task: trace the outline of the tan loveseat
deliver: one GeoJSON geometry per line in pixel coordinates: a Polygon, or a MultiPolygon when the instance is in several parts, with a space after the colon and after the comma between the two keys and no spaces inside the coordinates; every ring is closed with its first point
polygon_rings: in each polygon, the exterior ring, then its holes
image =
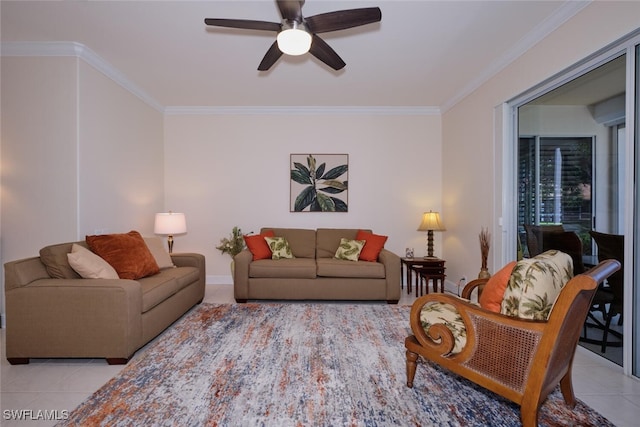
{"type": "MultiPolygon", "coordinates": [[[[30,358],[106,358],[109,364],[124,364],[140,348],[164,330],[192,307],[203,300],[205,289],[205,260],[203,255],[189,253],[171,254],[171,260],[175,266],[161,269],[159,273],[136,280],[112,279],[83,279],[70,267],[67,257],[74,243],[65,243],[42,248],[40,256],[5,263],[6,339],[6,357],[11,364],[27,364],[30,358]]],[[[86,242],[74,242],[87,248],[86,242]]]]}
{"type": "Polygon", "coordinates": [[[320,229],[262,228],[261,233],[272,230],[276,236],[285,238],[288,242],[295,259],[267,259],[253,260],[253,254],[246,249],[234,257],[234,296],[237,302],[242,303],[252,299],[287,300],[385,300],[389,303],[397,303],[400,297],[401,287],[400,257],[388,250],[382,249],[376,262],[362,261],[350,261],[333,258],[342,238],[355,239],[359,229],[320,229]]]}

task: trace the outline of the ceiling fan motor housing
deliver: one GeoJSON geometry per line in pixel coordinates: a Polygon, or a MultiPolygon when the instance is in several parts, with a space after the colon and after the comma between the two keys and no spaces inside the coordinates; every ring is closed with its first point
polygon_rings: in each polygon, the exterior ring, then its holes
{"type": "Polygon", "coordinates": [[[312,41],[312,37],[304,22],[299,22],[295,20],[291,20],[283,19],[282,26],[282,31],[278,33],[277,37],[278,47],[283,53],[294,56],[301,55],[309,51],[312,41]]]}

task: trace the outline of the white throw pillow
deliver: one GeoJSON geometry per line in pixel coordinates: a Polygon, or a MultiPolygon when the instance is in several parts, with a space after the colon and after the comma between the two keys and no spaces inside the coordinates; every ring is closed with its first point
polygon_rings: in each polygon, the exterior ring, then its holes
{"type": "Polygon", "coordinates": [[[159,269],[172,268],[176,266],[173,263],[170,255],[165,247],[162,239],[158,237],[144,237],[144,240],[148,248],[155,260],[158,265],[159,269]]]}
{"type": "Polygon", "coordinates": [[[103,259],[89,250],[77,244],[72,244],[72,252],[67,254],[68,261],[70,265],[81,277],[91,279],[120,279],[115,269],[103,259]]]}

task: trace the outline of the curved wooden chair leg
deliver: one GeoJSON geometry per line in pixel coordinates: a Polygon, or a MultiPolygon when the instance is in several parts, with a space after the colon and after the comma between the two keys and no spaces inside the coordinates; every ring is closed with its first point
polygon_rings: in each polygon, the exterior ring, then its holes
{"type": "Polygon", "coordinates": [[[538,406],[535,402],[524,400],[521,406],[521,419],[523,427],[538,427],[538,406]]]}
{"type": "Polygon", "coordinates": [[[571,408],[575,407],[576,403],[576,400],[573,388],[572,382],[571,369],[561,380],[560,383],[560,388],[564,399],[566,404],[571,408]]]}
{"type": "Polygon", "coordinates": [[[415,375],[416,371],[418,354],[417,354],[408,350],[406,352],[406,363],[407,383],[407,387],[412,388],[413,386],[413,382],[415,375]]]}

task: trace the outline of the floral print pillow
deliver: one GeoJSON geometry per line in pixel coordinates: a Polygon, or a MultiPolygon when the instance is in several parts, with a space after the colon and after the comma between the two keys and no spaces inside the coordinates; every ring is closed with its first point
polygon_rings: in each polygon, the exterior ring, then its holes
{"type": "Polygon", "coordinates": [[[427,333],[432,325],[440,323],[445,325],[452,333],[454,337],[454,348],[450,354],[457,354],[463,349],[466,344],[467,338],[466,329],[462,318],[454,305],[446,303],[436,302],[429,302],[422,307],[420,315],[421,326],[427,333]]]}
{"type": "Polygon", "coordinates": [[[276,260],[281,259],[289,259],[294,258],[291,249],[287,240],[283,237],[264,237],[272,253],[272,259],[276,260]]]}
{"type": "Polygon", "coordinates": [[[366,242],[365,240],[354,240],[342,238],[340,244],[335,254],[335,258],[345,260],[354,261],[358,261],[361,252],[366,242]]]}
{"type": "Polygon", "coordinates": [[[514,268],[508,283],[501,306],[501,313],[509,316],[527,319],[542,320],[547,320],[554,303],[562,288],[573,277],[573,264],[572,259],[568,254],[555,250],[549,250],[533,258],[520,260],[514,268]]]}

